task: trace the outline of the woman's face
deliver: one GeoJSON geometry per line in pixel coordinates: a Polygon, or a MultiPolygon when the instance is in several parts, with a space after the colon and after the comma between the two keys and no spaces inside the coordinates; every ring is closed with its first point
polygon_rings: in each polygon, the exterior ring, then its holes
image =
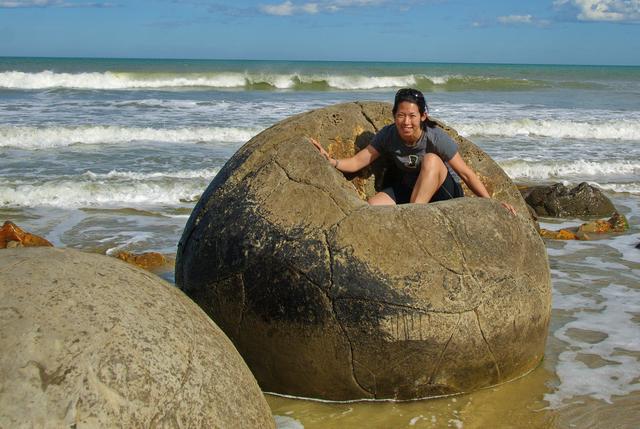
{"type": "Polygon", "coordinates": [[[404,101],[399,104],[394,117],[396,127],[400,136],[405,142],[413,144],[420,138],[422,132],[421,125],[422,121],[426,120],[427,116],[426,111],[424,114],[420,114],[417,104],[405,101],[404,101]]]}

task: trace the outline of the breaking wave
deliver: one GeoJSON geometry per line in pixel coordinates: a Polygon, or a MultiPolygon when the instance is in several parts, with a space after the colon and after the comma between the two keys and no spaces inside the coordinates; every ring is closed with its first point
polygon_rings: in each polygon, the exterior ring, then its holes
{"type": "Polygon", "coordinates": [[[640,133],[640,122],[629,120],[589,122],[580,122],[564,120],[541,120],[521,119],[512,121],[496,122],[490,122],[480,121],[472,123],[462,123],[454,126],[463,136],[523,136],[546,137],[562,139],[596,139],[638,140],[640,133]]]}
{"type": "Polygon", "coordinates": [[[640,181],[628,179],[640,176],[640,161],[598,161],[598,162],[582,160],[540,161],[508,160],[500,162],[501,166],[510,178],[516,181],[561,181],[569,183],[575,183],[586,181],[603,189],[615,192],[625,192],[635,194],[640,194],[640,181]]]}
{"type": "Polygon", "coordinates": [[[133,141],[144,141],[182,143],[197,142],[226,142],[241,143],[249,140],[261,130],[259,129],[212,127],[202,127],[167,129],[113,126],[65,126],[43,127],[15,126],[0,126],[0,147],[15,147],[25,149],[43,149],[68,146],[76,144],[112,144],[125,143],[133,141]]]}
{"type": "Polygon", "coordinates": [[[0,206],[19,207],[34,207],[45,206],[63,208],[94,207],[129,207],[167,205],[174,206],[194,203],[211,179],[217,174],[220,168],[208,168],[200,170],[195,170],[143,173],[127,171],[114,171],[99,174],[89,171],[77,176],[66,176],[44,182],[34,181],[0,179],[0,206]]]}
{"type": "Polygon", "coordinates": [[[238,72],[181,73],[119,72],[108,71],[104,72],[61,73],[48,70],[34,73],[15,71],[0,72],[0,88],[23,90],[64,89],[99,90],[128,90],[185,88],[250,89],[275,90],[370,90],[411,86],[427,91],[452,91],[475,90],[493,91],[514,90],[527,90],[565,84],[537,80],[482,76],[449,75],[433,76],[418,74],[387,76],[348,74],[325,74],[238,72]]]}

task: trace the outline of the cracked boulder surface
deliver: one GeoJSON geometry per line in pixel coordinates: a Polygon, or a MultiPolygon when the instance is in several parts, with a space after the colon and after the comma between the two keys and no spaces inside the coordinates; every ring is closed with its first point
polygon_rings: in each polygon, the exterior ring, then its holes
{"type": "Polygon", "coordinates": [[[274,420],[256,381],[231,342],[203,311],[179,290],[158,277],[111,257],[68,249],[26,248],[0,250],[0,428],[41,427],[160,427],[173,428],[196,427],[226,428],[233,427],[256,427],[275,428],[274,420]]]}
{"type": "Polygon", "coordinates": [[[545,247],[535,229],[519,191],[495,162],[452,129],[442,126],[457,141],[461,155],[480,176],[494,200],[471,197],[430,204],[371,207],[364,201],[382,185],[385,167],[380,161],[359,174],[343,175],[322,158],[306,137],[316,138],[332,156],[347,157],[368,144],[376,131],[392,121],[390,104],[371,102],[340,104],[294,116],[271,127],[247,142],[227,163],[202,195],[186,226],[177,251],[176,282],[230,337],[265,391],[330,400],[382,399],[410,399],[467,392],[517,378],[536,367],[543,355],[551,307],[550,275],[545,247]],[[519,212],[511,216],[496,200],[510,202],[519,212]]]}

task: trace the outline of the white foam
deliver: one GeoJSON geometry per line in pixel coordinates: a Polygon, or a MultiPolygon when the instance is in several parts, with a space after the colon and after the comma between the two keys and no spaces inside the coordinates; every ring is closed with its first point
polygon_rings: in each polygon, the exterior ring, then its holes
{"type": "Polygon", "coordinates": [[[112,170],[107,173],[95,173],[89,170],[82,174],[82,177],[86,177],[90,180],[95,181],[110,179],[121,179],[137,181],[141,181],[153,179],[194,179],[198,178],[203,179],[212,179],[218,172],[220,168],[214,167],[198,170],[185,170],[161,172],[143,173],[137,172],[112,170]]]}
{"type": "Polygon", "coordinates": [[[0,147],[16,147],[26,149],[42,149],[67,146],[75,144],[100,144],[125,143],[133,141],[148,141],[180,143],[185,142],[243,142],[247,141],[259,132],[259,129],[210,127],[201,127],[166,129],[116,126],[60,126],[46,127],[8,126],[0,126],[0,147]]]}
{"type": "Polygon", "coordinates": [[[416,85],[416,78],[413,74],[406,76],[380,76],[376,77],[360,76],[327,76],[326,80],[329,85],[334,88],[346,90],[366,90],[380,88],[386,88],[407,87],[416,85]]]}
{"type": "Polygon", "coordinates": [[[123,231],[116,234],[108,237],[100,241],[106,242],[111,241],[117,241],[121,243],[117,245],[108,249],[104,252],[108,255],[113,255],[122,250],[128,249],[129,248],[137,243],[142,243],[149,241],[154,238],[154,234],[148,232],[130,231],[123,231]]]}
{"type": "Polygon", "coordinates": [[[555,331],[553,335],[570,346],[559,355],[556,370],[560,383],[553,393],[546,394],[545,398],[549,403],[551,408],[558,408],[574,397],[587,396],[610,403],[613,395],[627,395],[632,392],[640,390],[640,362],[634,357],[623,352],[640,353],[640,340],[637,323],[633,319],[633,315],[640,312],[640,291],[620,285],[612,284],[599,290],[598,294],[603,300],[597,311],[590,309],[579,311],[573,314],[574,319],[555,331]],[[569,335],[569,331],[574,329],[601,332],[603,340],[595,343],[582,341],[569,335]],[[590,368],[578,359],[578,354],[596,355],[608,362],[596,368],[590,368]]]}
{"type": "Polygon", "coordinates": [[[414,417],[409,421],[409,425],[411,426],[415,426],[415,425],[419,420],[424,419],[424,417],[423,415],[419,415],[419,416],[414,417]]]}
{"type": "Polygon", "coordinates": [[[635,263],[640,263],[640,249],[634,247],[640,244],[640,233],[624,234],[613,238],[607,243],[621,253],[621,259],[635,263]]]}
{"type": "Polygon", "coordinates": [[[545,160],[541,161],[521,160],[510,160],[500,161],[499,164],[510,178],[514,179],[539,180],[564,180],[569,183],[573,181],[588,181],[592,184],[601,188],[619,192],[640,193],[640,182],[628,182],[629,177],[640,177],[640,160],[612,160],[592,161],[580,159],[574,160],[545,160]],[[615,178],[619,178],[622,183],[615,183],[615,178]]]}
{"type": "Polygon", "coordinates": [[[458,419],[449,419],[448,421],[449,423],[448,427],[449,426],[455,427],[457,429],[462,429],[464,426],[462,421],[458,419]]]}
{"type": "Polygon", "coordinates": [[[579,139],[598,140],[602,139],[625,140],[638,140],[640,135],[640,122],[626,119],[611,121],[602,121],[582,122],[574,120],[547,120],[517,119],[519,120],[490,121],[462,122],[454,126],[462,136],[504,136],[508,137],[523,136],[546,137],[560,139],[579,139]]]}
{"type": "Polygon", "coordinates": [[[36,73],[28,73],[16,71],[0,72],[0,88],[19,89],[42,89],[57,88],[80,89],[118,90],[127,89],[144,89],[184,87],[207,87],[226,88],[243,87],[246,83],[246,75],[239,73],[221,73],[213,75],[190,74],[184,75],[118,73],[112,72],[72,73],[57,73],[50,71],[44,71],[36,73]]]}
{"type": "Polygon", "coordinates": [[[429,80],[435,85],[446,85],[450,78],[450,76],[425,76],[425,78],[429,80]]]}
{"type": "Polygon", "coordinates": [[[605,183],[589,182],[589,184],[600,187],[602,189],[620,193],[640,194],[640,182],[626,183],[605,183]]]}
{"type": "MultiPolygon", "coordinates": [[[[189,202],[194,202],[206,187],[208,182],[213,176],[200,179],[188,179],[182,180],[171,177],[144,181],[128,180],[113,180],[94,178],[88,175],[77,177],[70,177],[42,183],[26,183],[22,181],[10,182],[0,179],[0,206],[11,207],[44,207],[48,206],[63,208],[96,207],[133,207],[163,205],[179,206],[189,202]]],[[[201,173],[193,173],[196,178],[201,173]]]]}
{"type": "Polygon", "coordinates": [[[305,429],[302,423],[295,419],[287,416],[274,415],[274,419],[276,424],[276,429],[305,429]]]}

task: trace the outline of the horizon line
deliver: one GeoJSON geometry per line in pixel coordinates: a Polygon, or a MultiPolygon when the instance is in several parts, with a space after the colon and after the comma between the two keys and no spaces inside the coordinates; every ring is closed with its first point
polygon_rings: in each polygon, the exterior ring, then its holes
{"type": "Polygon", "coordinates": [[[508,65],[531,66],[567,66],[604,67],[640,67],[640,64],[599,64],[577,63],[536,63],[514,62],[497,62],[493,61],[481,62],[447,61],[417,61],[413,60],[409,61],[399,60],[335,60],[319,59],[262,59],[256,58],[252,59],[248,58],[191,58],[169,57],[152,57],[124,56],[120,57],[96,56],[46,56],[0,55],[0,59],[53,59],[96,60],[133,60],[184,61],[223,61],[266,62],[283,62],[316,63],[320,62],[331,63],[367,63],[408,64],[447,64],[470,65],[508,65]]]}

